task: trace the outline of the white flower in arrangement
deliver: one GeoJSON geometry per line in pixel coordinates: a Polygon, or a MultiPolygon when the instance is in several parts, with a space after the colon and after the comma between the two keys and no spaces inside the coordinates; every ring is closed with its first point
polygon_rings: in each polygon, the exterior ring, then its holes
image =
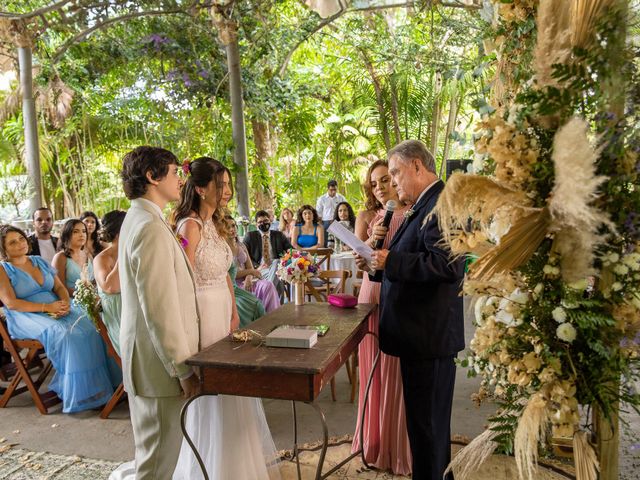
{"type": "Polygon", "coordinates": [[[474,172],[478,172],[482,170],[483,170],[485,161],[487,157],[487,155],[479,153],[474,153],[473,157],[473,161],[472,168],[474,172]]]}
{"type": "Polygon", "coordinates": [[[561,307],[556,307],[552,312],[552,316],[557,323],[564,323],[567,319],[567,315],[565,310],[561,307]]]}
{"type": "Polygon", "coordinates": [[[507,234],[511,227],[511,223],[508,214],[509,212],[505,209],[499,209],[494,215],[489,226],[488,231],[488,235],[489,239],[497,244],[499,244],[502,237],[507,234]]]}
{"type": "Polygon", "coordinates": [[[631,269],[631,270],[636,271],[640,270],[640,253],[634,252],[626,255],[622,259],[622,263],[631,269]]]}
{"type": "Polygon", "coordinates": [[[572,324],[566,322],[561,324],[557,327],[556,334],[560,340],[570,343],[574,341],[576,337],[576,331],[572,324]]]}
{"type": "Polygon", "coordinates": [[[529,298],[529,296],[527,292],[522,291],[518,288],[517,288],[509,295],[509,300],[520,305],[524,305],[528,302],[529,298]]]}
{"type": "Polygon", "coordinates": [[[551,265],[548,264],[543,267],[543,273],[549,276],[556,276],[560,274],[560,271],[558,267],[551,265]]]}
{"type": "Polygon", "coordinates": [[[622,290],[623,286],[621,282],[614,282],[611,286],[611,290],[615,291],[619,291],[622,290]]]}
{"type": "Polygon", "coordinates": [[[629,267],[621,263],[618,264],[617,263],[613,269],[613,270],[617,275],[624,276],[628,274],[629,272],[629,267]]]}
{"type": "Polygon", "coordinates": [[[483,311],[488,300],[488,296],[480,296],[476,301],[474,308],[474,312],[476,323],[480,326],[484,326],[484,313],[483,311]]]}
{"type": "Polygon", "coordinates": [[[617,263],[620,259],[619,254],[615,252],[611,252],[611,253],[606,254],[601,257],[604,265],[606,266],[617,263]]]}
{"type": "Polygon", "coordinates": [[[588,285],[587,279],[582,279],[568,284],[568,287],[574,290],[579,291],[583,291],[587,289],[588,285]]]}
{"type": "Polygon", "coordinates": [[[544,284],[542,283],[538,283],[534,288],[533,292],[535,296],[538,296],[543,292],[544,288],[544,284]]]}
{"type": "Polygon", "coordinates": [[[631,301],[630,299],[632,305],[636,308],[640,310],[640,298],[637,293],[633,295],[632,294],[631,301]]]}

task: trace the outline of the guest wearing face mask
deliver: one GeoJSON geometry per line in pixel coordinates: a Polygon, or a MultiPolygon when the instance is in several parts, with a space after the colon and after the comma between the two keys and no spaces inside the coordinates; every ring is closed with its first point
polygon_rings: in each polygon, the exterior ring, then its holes
{"type": "Polygon", "coordinates": [[[282,284],[277,278],[275,274],[277,264],[273,262],[281,257],[286,251],[292,248],[291,243],[281,231],[270,230],[271,224],[270,218],[268,212],[261,210],[255,214],[255,220],[259,231],[251,231],[246,234],[243,241],[246,247],[254,267],[260,270],[263,278],[273,281],[282,299],[284,288],[282,284]]]}

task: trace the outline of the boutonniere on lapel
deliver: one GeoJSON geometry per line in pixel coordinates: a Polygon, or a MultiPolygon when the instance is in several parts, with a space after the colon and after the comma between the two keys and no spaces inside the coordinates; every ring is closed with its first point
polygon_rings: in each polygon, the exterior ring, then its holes
{"type": "Polygon", "coordinates": [[[409,219],[415,212],[412,208],[409,208],[403,215],[405,220],[409,219]]]}
{"type": "Polygon", "coordinates": [[[187,238],[186,238],[182,235],[178,233],[176,234],[176,238],[181,247],[185,250],[189,243],[189,242],[187,238]]]}

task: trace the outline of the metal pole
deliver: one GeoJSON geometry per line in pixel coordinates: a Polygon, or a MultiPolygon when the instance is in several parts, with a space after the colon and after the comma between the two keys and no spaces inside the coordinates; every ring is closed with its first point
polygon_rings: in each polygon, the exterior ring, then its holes
{"type": "Polygon", "coordinates": [[[249,204],[249,193],[245,124],[244,120],[242,86],[241,82],[240,57],[238,46],[237,37],[232,42],[226,45],[229,76],[229,82],[232,123],[232,133],[234,148],[234,162],[236,166],[236,181],[237,201],[239,213],[242,216],[250,217],[249,204]]]}
{"type": "Polygon", "coordinates": [[[41,170],[39,152],[37,125],[35,106],[33,95],[32,66],[32,52],[30,47],[18,47],[19,61],[20,79],[23,101],[23,120],[25,136],[25,155],[26,165],[33,189],[29,204],[30,214],[43,205],[41,170]]]}

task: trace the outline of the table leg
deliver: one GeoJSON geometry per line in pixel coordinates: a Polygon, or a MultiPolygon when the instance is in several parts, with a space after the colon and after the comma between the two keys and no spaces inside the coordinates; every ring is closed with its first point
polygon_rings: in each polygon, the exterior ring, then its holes
{"type": "MultiPolygon", "coordinates": [[[[363,400],[363,408],[360,420],[360,426],[359,437],[360,441],[359,450],[356,454],[361,454],[361,460],[366,468],[371,468],[367,462],[365,456],[363,444],[364,443],[363,434],[364,421],[370,389],[373,379],[374,373],[378,365],[381,353],[380,349],[378,349],[370,372],[368,378],[365,390],[365,396],[363,400]]],[[[379,342],[379,337],[373,332],[369,331],[364,335],[372,335],[379,342]]]]}
{"type": "Polygon", "coordinates": [[[203,474],[204,480],[209,480],[205,465],[195,445],[191,439],[186,429],[185,423],[187,410],[190,405],[194,401],[198,398],[203,396],[206,394],[199,394],[192,397],[186,401],[182,408],[180,421],[181,423],[181,428],[183,435],[194,454],[203,474]]]}
{"type": "MultiPolygon", "coordinates": [[[[373,378],[373,374],[378,365],[380,356],[379,350],[374,358],[373,365],[367,381],[363,403],[363,410],[360,423],[360,446],[359,450],[351,454],[324,474],[322,472],[328,446],[328,428],[325,416],[319,405],[314,402],[305,402],[317,411],[319,416],[323,430],[323,441],[317,468],[316,473],[315,480],[324,480],[344,465],[359,455],[361,455],[363,464],[367,468],[371,468],[366,461],[364,455],[362,431],[365,413],[368,402],[368,398],[373,378]]],[[[293,416],[294,422],[294,445],[293,454],[296,459],[298,480],[301,480],[301,475],[299,459],[299,453],[297,441],[297,419],[295,401],[292,401],[293,416]]],[[[367,332],[366,335],[371,335],[378,339],[378,336],[372,332],[367,332]]]]}
{"type": "Polygon", "coordinates": [[[292,401],[293,429],[294,444],[293,447],[293,457],[295,458],[296,462],[298,480],[302,480],[300,467],[298,446],[297,435],[297,418],[296,405],[295,401],[292,401]]]}

